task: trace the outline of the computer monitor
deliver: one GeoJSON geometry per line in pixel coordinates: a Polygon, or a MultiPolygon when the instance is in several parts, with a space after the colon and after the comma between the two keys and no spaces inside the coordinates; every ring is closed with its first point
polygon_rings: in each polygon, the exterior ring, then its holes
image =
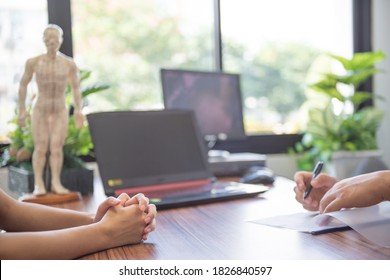
{"type": "Polygon", "coordinates": [[[240,76],[237,74],[232,74],[219,72],[194,71],[175,69],[161,69],[160,73],[161,77],[164,105],[168,109],[176,108],[194,110],[195,114],[201,133],[206,141],[211,141],[231,139],[240,139],[245,138],[242,110],[242,105],[240,85],[240,76]]]}

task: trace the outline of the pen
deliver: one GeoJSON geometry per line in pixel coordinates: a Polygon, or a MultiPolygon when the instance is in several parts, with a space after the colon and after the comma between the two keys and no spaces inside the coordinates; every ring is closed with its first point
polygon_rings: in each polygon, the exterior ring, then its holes
{"type": "MultiPolygon", "coordinates": [[[[322,161],[318,161],[316,165],[313,171],[313,172],[311,180],[315,179],[319,174],[321,171],[323,166],[323,162],[322,161]]],[[[309,195],[312,189],[312,186],[310,182],[309,184],[306,188],[304,195],[304,199],[306,199],[309,195]]]]}

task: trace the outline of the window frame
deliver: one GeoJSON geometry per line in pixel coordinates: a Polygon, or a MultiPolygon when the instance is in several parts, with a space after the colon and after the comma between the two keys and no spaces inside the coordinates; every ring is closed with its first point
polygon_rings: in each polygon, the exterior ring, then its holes
{"type": "MultiPolygon", "coordinates": [[[[273,154],[286,153],[290,147],[294,147],[297,142],[301,140],[302,134],[283,134],[279,135],[271,134],[262,134],[260,135],[251,135],[241,140],[228,140],[216,144],[214,148],[219,149],[227,150],[231,152],[250,152],[266,154],[273,154]]],[[[371,12],[372,5],[371,0],[353,0],[352,4],[353,22],[353,52],[372,51],[372,46],[371,44],[372,40],[371,27],[372,23],[371,12]]],[[[48,13],[49,23],[55,23],[62,27],[64,31],[64,43],[61,47],[60,51],[67,55],[73,57],[71,6],[71,0],[48,0],[48,13]]],[[[221,33],[220,10],[220,0],[214,0],[214,27],[215,71],[223,71],[223,62],[222,49],[223,45],[221,33]]],[[[368,80],[362,87],[367,91],[371,91],[372,87],[372,80],[368,80]]],[[[363,105],[366,106],[372,106],[372,100],[363,105]]]]}

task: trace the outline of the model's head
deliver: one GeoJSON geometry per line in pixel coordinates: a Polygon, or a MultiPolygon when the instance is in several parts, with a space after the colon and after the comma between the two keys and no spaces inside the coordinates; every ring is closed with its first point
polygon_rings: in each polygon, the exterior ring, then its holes
{"type": "Polygon", "coordinates": [[[60,47],[63,41],[63,30],[57,25],[53,24],[49,24],[45,29],[43,35],[43,40],[48,50],[52,49],[53,50],[57,51],[60,47]]]}

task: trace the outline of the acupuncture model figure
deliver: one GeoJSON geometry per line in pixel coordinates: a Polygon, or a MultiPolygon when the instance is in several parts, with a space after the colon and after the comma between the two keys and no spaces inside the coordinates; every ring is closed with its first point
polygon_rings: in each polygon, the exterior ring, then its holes
{"type": "Polygon", "coordinates": [[[62,185],[60,180],[60,176],[63,163],[63,146],[67,135],[69,115],[65,100],[65,93],[69,81],[72,88],[74,102],[74,115],[76,127],[81,128],[84,122],[84,117],[81,111],[81,96],[79,87],[78,72],[77,66],[72,59],[59,52],[59,49],[63,41],[63,30],[58,26],[50,23],[43,32],[43,40],[47,50],[45,54],[40,55],[27,60],[24,72],[20,82],[19,95],[19,113],[18,117],[19,125],[25,127],[26,118],[28,114],[26,110],[26,101],[27,87],[34,75],[38,90],[32,110],[31,120],[34,149],[32,157],[32,161],[34,176],[34,195],[45,195],[47,192],[43,177],[43,173],[46,162],[46,155],[49,151],[49,163],[51,174],[51,192],[58,194],[66,194],[70,192],[62,185]]]}

